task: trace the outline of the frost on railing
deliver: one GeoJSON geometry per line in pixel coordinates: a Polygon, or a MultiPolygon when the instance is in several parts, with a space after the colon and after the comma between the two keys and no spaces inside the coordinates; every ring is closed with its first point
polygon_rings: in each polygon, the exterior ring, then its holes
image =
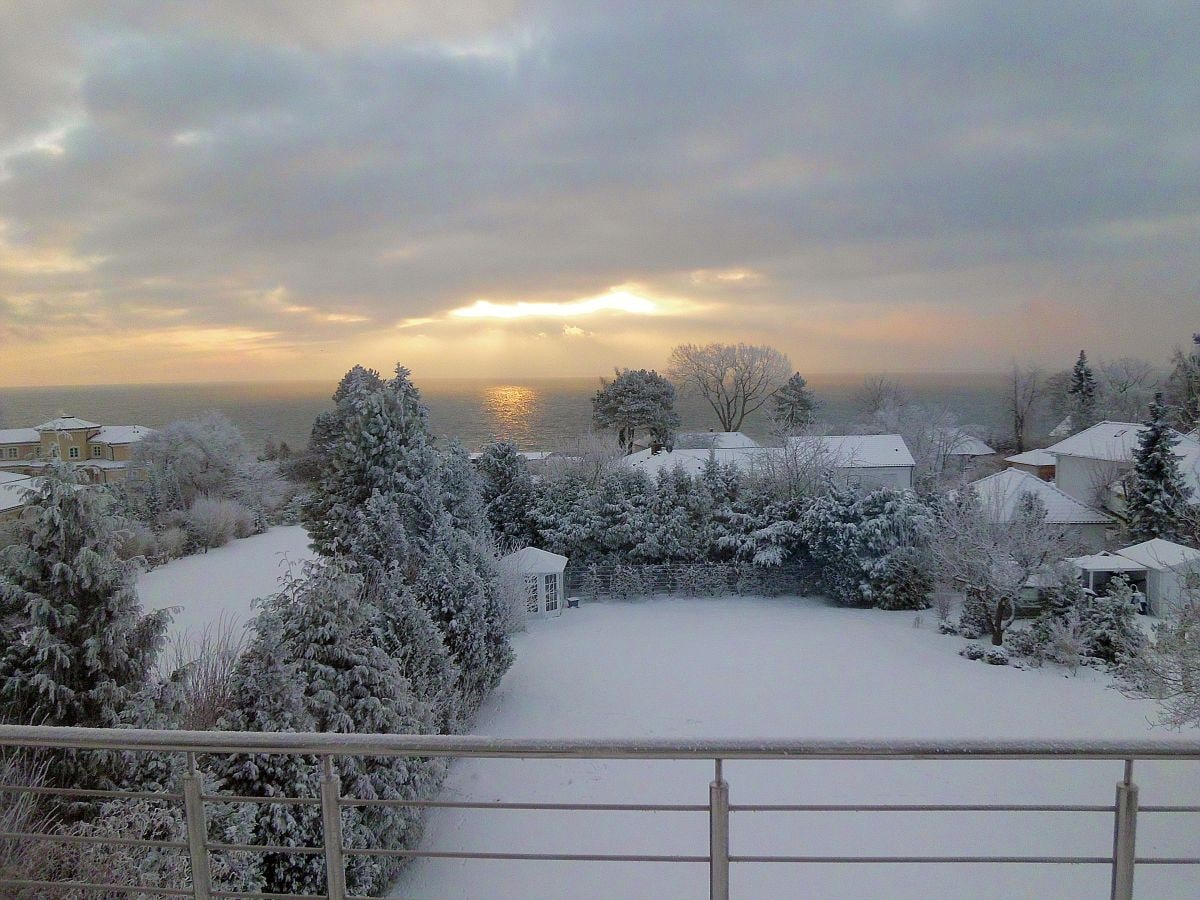
{"type": "Polygon", "coordinates": [[[786,740],[514,740],[470,736],[159,731],[131,729],[48,728],[0,725],[0,798],[0,896],[10,898],[112,896],[150,896],[347,899],[347,872],[364,859],[444,858],[496,861],[615,862],[706,866],[711,898],[728,898],[730,866],[762,864],[1054,864],[1106,866],[1111,870],[1111,897],[1131,899],[1137,865],[1200,865],[1200,857],[1137,857],[1137,816],[1145,813],[1200,814],[1200,805],[1139,806],[1134,767],[1136,760],[1200,760],[1200,742],[1146,741],[895,740],[891,741],[786,740]],[[725,760],[858,760],[864,766],[880,760],[1111,760],[1123,763],[1112,802],[1085,804],[885,804],[739,803],[724,775],[725,760]],[[730,853],[729,826],[733,814],[844,813],[1019,813],[1108,814],[1113,824],[1112,852],[1092,855],[862,856],[730,853]],[[349,757],[480,757],[534,759],[708,760],[713,765],[707,804],[529,802],[510,798],[492,801],[408,800],[346,797],[338,775],[337,760],[349,757]],[[567,853],[348,846],[342,832],[344,810],[371,806],[388,808],[705,814],[709,823],[707,844],[688,854],[567,853]],[[111,752],[183,754],[177,790],[119,791],[86,786],[46,787],[12,760],[42,749],[111,752]],[[320,761],[319,786],[312,796],[234,796],[205,784],[196,757],[240,754],[300,755],[320,761]],[[213,830],[208,816],[214,805],[263,804],[312,810],[315,830],[311,842],[288,847],[235,842],[213,830]],[[159,832],[152,837],[130,837],[95,827],[67,827],[31,813],[30,797],[132,803],[159,832]],[[270,892],[239,887],[230,861],[250,854],[311,858],[323,877],[318,894],[270,892]],[[42,847],[67,845],[105,861],[88,880],[39,876],[28,864],[43,857],[42,847]],[[137,854],[153,855],[159,862],[154,882],[137,873],[137,854]],[[130,868],[114,864],[117,859],[134,860],[130,868]]]}

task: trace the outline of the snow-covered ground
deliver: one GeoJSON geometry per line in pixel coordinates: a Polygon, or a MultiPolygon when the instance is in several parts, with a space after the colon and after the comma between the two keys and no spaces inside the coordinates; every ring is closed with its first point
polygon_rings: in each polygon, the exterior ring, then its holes
{"type": "MultiPolygon", "coordinates": [[[[555,620],[537,621],[515,639],[517,662],[481,712],[474,733],[510,737],[1079,737],[1171,737],[1147,725],[1154,706],[1110,690],[1103,674],[997,668],[957,657],[958,640],[934,633],[932,613],[923,614],[924,628],[913,628],[914,614],[832,608],[820,600],[731,598],[586,605],[555,620]]],[[[1111,803],[1122,766],[1114,762],[779,762],[727,763],[732,803],[1111,803]]],[[[1079,813],[874,813],[768,814],[733,813],[731,840],[734,854],[927,855],[1105,855],[1111,853],[1112,815],[1079,813]]],[[[1107,897],[1110,871],[1106,866],[733,864],[731,892],[741,898],[1107,897]]],[[[530,812],[433,810],[423,845],[426,849],[707,854],[707,820],[703,813],[530,812]]],[[[394,895],[408,898],[705,897],[706,865],[419,860],[404,875],[394,895]]],[[[448,799],[528,801],[706,803],[712,764],[694,762],[461,760],[453,767],[444,795],[448,799]]],[[[1139,855],[1200,855],[1200,814],[1142,814],[1137,827],[1139,855]]],[[[1143,804],[1200,803],[1200,763],[1140,763],[1134,768],[1143,804]]],[[[1174,899],[1200,897],[1200,870],[1184,866],[1138,866],[1137,896],[1174,899]]]]}
{"type": "Polygon", "coordinates": [[[171,630],[174,635],[199,635],[207,627],[216,627],[220,622],[239,629],[253,614],[252,600],[270,595],[278,589],[278,579],[289,563],[298,563],[313,557],[306,531],[300,526],[274,527],[263,534],[233,541],[223,547],[175,560],[141,575],[138,581],[139,598],[147,611],[177,606],[171,630]]]}

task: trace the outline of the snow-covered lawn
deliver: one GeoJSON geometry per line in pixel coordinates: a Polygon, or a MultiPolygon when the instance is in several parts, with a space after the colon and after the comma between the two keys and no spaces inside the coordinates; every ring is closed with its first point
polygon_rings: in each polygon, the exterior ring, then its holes
{"type": "MultiPolygon", "coordinates": [[[[517,661],[479,716],[473,733],[509,737],[1100,737],[1171,737],[1147,725],[1154,706],[1111,691],[1103,674],[997,668],[956,656],[961,640],[937,635],[929,611],[920,630],[913,627],[914,614],[832,608],[820,600],[731,598],[586,605],[555,620],[537,621],[515,639],[517,661]]],[[[1114,762],[780,762],[726,763],[732,803],[1111,803],[1122,766],[1114,762]]],[[[925,855],[1105,855],[1111,853],[1112,816],[1104,813],[733,813],[731,840],[734,854],[925,855]]],[[[733,864],[731,891],[737,898],[1107,897],[1110,873],[1106,866],[733,864]]],[[[705,814],[443,810],[432,811],[423,846],[430,849],[706,855],[707,821],[705,814]]],[[[408,898],[703,897],[707,890],[705,865],[417,860],[397,885],[395,896],[408,898]]],[[[706,803],[712,764],[698,762],[462,760],[454,764],[444,795],[448,799],[566,802],[706,803]]],[[[1200,814],[1142,814],[1138,826],[1138,855],[1200,855],[1200,814]]],[[[1200,763],[1140,763],[1134,768],[1143,804],[1200,803],[1200,763]]],[[[1184,866],[1139,866],[1136,877],[1138,897],[1200,897],[1200,870],[1184,866]]]]}
{"type": "Polygon", "coordinates": [[[172,625],[172,633],[198,635],[207,627],[223,622],[239,629],[253,613],[252,600],[270,595],[278,589],[278,580],[288,564],[313,558],[306,531],[300,526],[274,527],[263,534],[237,540],[208,552],[177,559],[141,575],[138,581],[138,589],[143,606],[147,611],[178,606],[172,625]]]}

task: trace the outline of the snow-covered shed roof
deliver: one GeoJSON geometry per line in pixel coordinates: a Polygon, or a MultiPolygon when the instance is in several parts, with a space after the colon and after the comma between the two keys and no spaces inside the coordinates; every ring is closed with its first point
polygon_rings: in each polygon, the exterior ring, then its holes
{"type": "Polygon", "coordinates": [[[823,446],[832,465],[838,468],[860,468],[913,467],[915,462],[902,436],[895,434],[869,434],[865,435],[836,435],[808,438],[790,439],[794,441],[813,442],[823,446]]]}
{"type": "Polygon", "coordinates": [[[99,432],[89,438],[90,442],[114,445],[129,444],[139,442],[147,436],[154,433],[154,430],[142,425],[109,425],[100,427],[99,432]]]}
{"type": "Polygon", "coordinates": [[[760,446],[757,441],[741,432],[710,432],[683,432],[676,435],[674,446],[678,449],[737,449],[756,448],[760,446]]]}
{"type": "Polygon", "coordinates": [[[1092,555],[1072,558],[1068,561],[1080,569],[1086,571],[1111,572],[1121,572],[1144,571],[1146,567],[1138,562],[1108,551],[1103,551],[1092,555]]]}
{"type": "Polygon", "coordinates": [[[511,567],[516,571],[523,574],[540,574],[559,573],[565,570],[568,561],[568,557],[533,547],[526,547],[507,555],[501,559],[501,563],[511,567]]]}
{"type": "Polygon", "coordinates": [[[1020,469],[1010,468],[970,483],[985,508],[992,514],[995,521],[1009,521],[1015,514],[1022,497],[1027,494],[1032,494],[1040,498],[1047,511],[1047,522],[1054,524],[1106,524],[1112,520],[1108,515],[1084,504],[1062,491],[1052,484],[1020,469]]]}
{"type": "Polygon", "coordinates": [[[9,429],[0,429],[0,444],[40,443],[40,435],[37,429],[31,428],[13,428],[9,429]]]}
{"type": "Polygon", "coordinates": [[[1045,449],[1033,449],[1012,456],[1006,457],[1005,461],[1014,464],[1035,466],[1042,467],[1056,465],[1056,457],[1045,449]]]}
{"type": "Polygon", "coordinates": [[[71,415],[63,415],[35,427],[36,432],[43,432],[47,431],[54,432],[97,428],[101,427],[98,423],[90,422],[71,415]]]}
{"type": "Polygon", "coordinates": [[[1186,546],[1159,538],[1155,538],[1117,551],[1119,555],[1140,564],[1144,567],[1159,570],[1194,566],[1200,563],[1200,551],[1186,546]]]}

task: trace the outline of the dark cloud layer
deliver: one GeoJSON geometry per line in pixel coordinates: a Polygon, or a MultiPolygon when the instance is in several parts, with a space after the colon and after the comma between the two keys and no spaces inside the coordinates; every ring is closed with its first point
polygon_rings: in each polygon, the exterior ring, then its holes
{"type": "MultiPolygon", "coordinates": [[[[197,4],[55,2],[0,10],[0,152],[0,341],[13,365],[0,364],[0,379],[17,378],[45,344],[91,335],[198,331],[267,353],[256,372],[292,374],[303,347],[333,347],[337,364],[401,323],[435,318],[484,296],[499,301],[577,299],[630,283],[652,296],[683,298],[675,313],[636,323],[606,317],[559,354],[579,369],[603,370],[630,327],[666,346],[673,337],[768,337],[821,368],[992,366],[1013,355],[1053,356],[1083,342],[1105,353],[1163,357],[1196,319],[1200,220],[1200,81],[1194,71],[1200,8],[1189,3],[616,4],[612,3],[406,4],[197,4]],[[925,317],[928,333],[888,336],[887,322],[925,317]],[[729,269],[754,274],[741,280],[696,276],[729,269]],[[996,315],[1025,318],[997,330],[996,315]]],[[[468,326],[433,323],[422,338],[445,351],[468,326]]],[[[513,345],[559,327],[532,321],[511,326],[513,345]]],[[[397,352],[425,353],[402,327],[393,333],[397,352]]]]}

